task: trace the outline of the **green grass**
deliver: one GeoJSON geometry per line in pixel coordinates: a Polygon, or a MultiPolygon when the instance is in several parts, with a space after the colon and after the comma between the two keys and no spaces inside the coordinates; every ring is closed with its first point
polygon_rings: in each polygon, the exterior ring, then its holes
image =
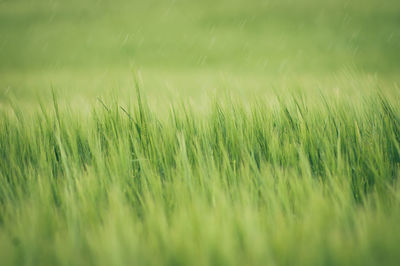
{"type": "Polygon", "coordinates": [[[82,116],[70,109],[60,109],[54,97],[54,107],[27,116],[14,106],[13,113],[2,112],[0,123],[1,179],[0,184],[1,214],[0,239],[2,260],[13,265],[130,265],[134,264],[155,265],[266,265],[396,265],[400,258],[399,251],[400,191],[398,181],[400,166],[400,102],[393,104],[378,94],[355,105],[348,100],[331,96],[319,96],[321,103],[312,105],[300,96],[276,99],[275,103],[256,100],[248,106],[228,97],[212,102],[209,112],[198,114],[184,104],[172,107],[167,118],[161,119],[138,97],[138,102],[127,107],[120,106],[117,101],[108,103],[101,100],[89,115],[82,116]]]}
{"type": "Polygon", "coordinates": [[[227,0],[209,1],[159,0],[139,1],[117,0],[0,0],[0,265],[329,265],[397,265],[400,260],[400,92],[400,2],[396,0],[269,0],[227,0]]]}

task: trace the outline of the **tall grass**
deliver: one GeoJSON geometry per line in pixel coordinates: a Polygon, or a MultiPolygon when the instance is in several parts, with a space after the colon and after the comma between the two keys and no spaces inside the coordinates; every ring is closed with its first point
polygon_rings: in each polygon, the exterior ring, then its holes
{"type": "Polygon", "coordinates": [[[311,105],[301,96],[278,99],[274,105],[256,99],[250,106],[230,97],[212,102],[209,112],[199,114],[190,106],[184,104],[172,106],[169,115],[163,118],[148,107],[145,100],[140,98],[129,106],[120,106],[117,101],[100,101],[87,116],[58,105],[56,96],[50,109],[46,104],[32,114],[24,113],[15,103],[11,111],[1,110],[0,127],[0,257],[2,265],[285,265],[396,265],[400,259],[398,244],[400,240],[400,189],[398,184],[400,156],[400,105],[378,95],[355,102],[321,96],[311,105]]]}

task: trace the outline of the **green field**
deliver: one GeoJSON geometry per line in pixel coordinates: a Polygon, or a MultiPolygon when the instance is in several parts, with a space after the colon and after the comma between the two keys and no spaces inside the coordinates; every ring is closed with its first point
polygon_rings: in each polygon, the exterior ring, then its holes
{"type": "Polygon", "coordinates": [[[398,265],[400,257],[400,2],[396,0],[288,0],[150,1],[106,0],[0,0],[0,265],[345,265],[398,265]]]}

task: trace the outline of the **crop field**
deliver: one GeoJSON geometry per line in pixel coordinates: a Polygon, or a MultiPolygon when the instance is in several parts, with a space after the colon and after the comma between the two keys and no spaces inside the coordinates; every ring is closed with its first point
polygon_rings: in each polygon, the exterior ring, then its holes
{"type": "Polygon", "coordinates": [[[0,0],[0,265],[267,265],[400,265],[400,1],[394,0],[246,0],[144,0],[0,0]]]}

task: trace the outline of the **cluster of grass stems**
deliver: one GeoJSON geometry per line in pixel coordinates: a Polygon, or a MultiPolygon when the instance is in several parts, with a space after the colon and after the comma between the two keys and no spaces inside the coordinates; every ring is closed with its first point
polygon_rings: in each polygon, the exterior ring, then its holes
{"type": "Polygon", "coordinates": [[[185,104],[171,107],[170,113],[162,118],[141,99],[125,107],[115,102],[100,101],[87,115],[59,106],[55,97],[52,105],[45,105],[28,115],[15,104],[0,113],[0,257],[3,265],[331,265],[394,265],[400,261],[400,229],[400,188],[398,184],[400,156],[400,106],[377,94],[355,102],[350,100],[336,101],[322,96],[312,105],[299,95],[277,100],[275,104],[255,100],[250,105],[230,97],[214,101],[208,111],[200,113],[185,104]]]}

